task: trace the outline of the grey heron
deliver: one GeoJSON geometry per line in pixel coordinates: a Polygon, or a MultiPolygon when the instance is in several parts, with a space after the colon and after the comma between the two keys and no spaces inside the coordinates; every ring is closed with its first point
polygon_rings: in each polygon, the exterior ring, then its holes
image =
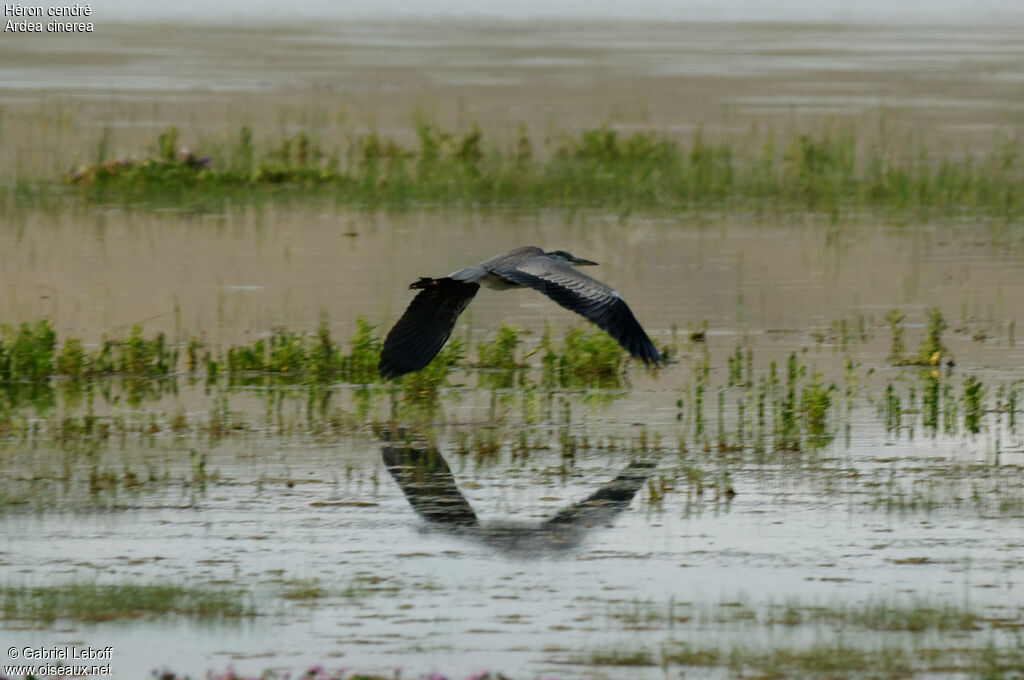
{"type": "Polygon", "coordinates": [[[562,306],[581,315],[608,333],[632,356],[649,365],[658,365],[663,359],[621,296],[610,287],[576,270],[574,266],[598,264],[561,250],[546,252],[536,246],[521,247],[440,278],[422,277],[408,287],[420,291],[388,334],[384,342],[378,367],[381,376],[388,381],[423,368],[436,356],[449,337],[458,318],[482,285],[498,290],[514,288],[531,288],[544,294],[562,306]]]}

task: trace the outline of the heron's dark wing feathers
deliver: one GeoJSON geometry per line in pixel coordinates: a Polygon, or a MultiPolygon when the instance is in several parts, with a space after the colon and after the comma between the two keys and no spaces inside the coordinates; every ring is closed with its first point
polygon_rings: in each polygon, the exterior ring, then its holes
{"type": "Polygon", "coordinates": [[[479,284],[444,278],[436,279],[422,278],[409,286],[414,289],[421,289],[409,305],[405,312],[385,338],[378,367],[381,376],[388,381],[426,366],[438,353],[449,337],[457,319],[479,289],[479,284]]]}
{"type": "Polygon", "coordinates": [[[583,316],[611,335],[632,356],[649,365],[662,362],[661,356],[625,302],[618,293],[606,285],[580,272],[568,264],[543,256],[527,259],[517,266],[497,268],[494,273],[518,284],[532,288],[546,295],[562,306],[583,316]]]}

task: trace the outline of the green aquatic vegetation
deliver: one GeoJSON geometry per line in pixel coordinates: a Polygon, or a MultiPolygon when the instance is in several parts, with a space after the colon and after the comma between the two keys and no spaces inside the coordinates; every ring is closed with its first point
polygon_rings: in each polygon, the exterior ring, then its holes
{"type": "Polygon", "coordinates": [[[121,346],[122,350],[120,359],[119,372],[124,375],[137,376],[165,375],[173,371],[177,361],[177,352],[168,349],[164,333],[158,333],[153,340],[144,339],[141,325],[135,324],[132,329],[130,336],[121,346]]]}
{"type": "Polygon", "coordinates": [[[178,146],[178,131],[176,127],[172,126],[165,129],[158,137],[158,151],[160,159],[166,162],[174,161],[178,146]]]}
{"type": "Polygon", "coordinates": [[[898,431],[901,425],[902,413],[901,402],[899,397],[896,393],[894,385],[891,383],[887,383],[884,400],[884,418],[886,426],[886,431],[891,432],[898,431]]]}
{"type": "Polygon", "coordinates": [[[185,362],[185,368],[189,373],[193,373],[197,371],[200,365],[200,352],[203,347],[203,343],[196,337],[194,336],[189,339],[186,349],[185,362]]]}
{"type": "Polygon", "coordinates": [[[822,382],[822,374],[818,371],[812,378],[810,383],[803,387],[801,401],[803,417],[804,432],[812,450],[820,448],[830,442],[834,435],[828,424],[828,416],[832,408],[832,395],[836,390],[834,383],[825,387],[822,382]]]}
{"type": "Polygon", "coordinates": [[[56,373],[65,377],[77,380],[82,378],[86,375],[88,368],[88,357],[82,342],[77,338],[71,337],[66,339],[60,352],[57,356],[55,365],[56,373]]]}
{"type": "MultiPolygon", "coordinates": [[[[841,640],[834,640],[802,646],[771,645],[766,647],[741,645],[700,647],[687,642],[672,641],[662,646],[660,660],[663,667],[675,666],[720,667],[739,677],[778,678],[825,678],[836,680],[868,677],[883,680],[900,680],[921,675],[957,673],[989,678],[1015,677],[1001,673],[1015,673],[1012,661],[1020,657],[1019,650],[1000,648],[977,649],[956,644],[946,648],[906,647],[899,644],[861,647],[841,640]]],[[[628,648],[619,653],[628,654],[628,648]]]]}
{"type": "Polygon", "coordinates": [[[918,352],[918,362],[922,364],[935,365],[940,364],[942,356],[948,354],[948,350],[942,340],[942,333],[949,328],[949,324],[944,318],[939,307],[930,309],[928,315],[927,335],[918,352]]]}
{"type": "Polygon", "coordinates": [[[287,600],[298,601],[307,601],[320,599],[329,595],[329,591],[322,585],[318,579],[313,578],[311,579],[296,579],[290,582],[280,593],[280,597],[287,600]]]}
{"type": "Polygon", "coordinates": [[[912,658],[902,648],[862,649],[848,646],[840,642],[822,644],[818,643],[802,649],[775,648],[765,653],[741,654],[730,660],[730,665],[735,668],[753,667],[767,673],[780,672],[782,677],[791,673],[812,674],[824,677],[861,677],[865,675],[884,678],[901,678],[910,676],[914,666],[912,658]]]}
{"type": "Polygon", "coordinates": [[[956,672],[974,675],[990,669],[1010,669],[1013,661],[1021,659],[1020,646],[1004,645],[997,649],[980,645],[967,634],[1006,626],[1005,620],[990,620],[962,606],[913,595],[824,605],[798,599],[755,606],[743,599],[704,605],[688,602],[622,601],[611,602],[605,611],[606,617],[630,630],[651,628],[672,629],[678,624],[693,626],[730,624],[756,627],[775,642],[747,646],[744,642],[716,643],[703,647],[685,639],[668,639],[652,650],[646,645],[614,647],[608,655],[593,655],[589,662],[597,664],[616,658],[639,665],[661,666],[665,672],[674,675],[673,666],[716,667],[742,677],[803,678],[850,678],[871,677],[896,679],[924,674],[956,672]],[[785,637],[771,631],[777,627],[815,630],[814,640],[808,644],[784,643],[785,637]],[[875,636],[864,636],[861,632],[913,633],[912,643],[878,644],[875,636]],[[836,630],[838,634],[822,636],[823,626],[836,630]],[[937,647],[924,646],[936,638],[940,641],[937,647]]]}
{"type": "Polygon", "coordinates": [[[905,356],[905,349],[902,323],[906,316],[894,309],[890,311],[886,319],[890,326],[892,341],[889,360],[895,365],[906,366],[936,366],[941,365],[943,358],[948,358],[949,352],[942,338],[944,332],[950,327],[937,306],[928,311],[926,334],[915,356],[909,357],[905,356]]]}
{"type": "MultiPolygon", "coordinates": [[[[838,427],[837,419],[833,417],[834,399],[839,390],[834,383],[826,382],[822,371],[812,371],[809,366],[800,361],[796,352],[791,352],[786,365],[784,381],[780,376],[776,361],[769,361],[767,375],[761,375],[755,383],[752,353],[734,352],[727,360],[729,372],[727,385],[718,388],[717,433],[717,448],[722,451],[743,451],[749,448],[759,455],[764,454],[769,441],[774,451],[798,451],[805,448],[815,450],[827,445],[833,440],[838,427]],[[726,393],[740,387],[734,412],[735,438],[727,437],[726,393]]],[[[710,377],[710,363],[706,356],[693,363],[693,417],[695,445],[710,451],[710,443],[705,439],[704,430],[703,404],[710,377]]],[[[850,363],[847,359],[847,405],[851,408],[850,363]]]]}
{"type": "Polygon", "coordinates": [[[934,435],[938,431],[941,406],[941,382],[937,370],[927,371],[924,377],[924,386],[921,409],[923,427],[934,435]]]}
{"type": "Polygon", "coordinates": [[[953,390],[953,386],[948,382],[942,386],[943,416],[943,432],[948,435],[955,434],[957,429],[958,403],[953,390]]]}
{"type": "MultiPolygon", "coordinates": [[[[251,181],[257,184],[268,184],[295,183],[313,186],[336,182],[340,179],[337,169],[337,158],[326,164],[326,154],[314,143],[306,132],[300,131],[294,135],[283,139],[279,147],[268,152],[251,174],[251,181]]],[[[246,136],[247,127],[240,134],[239,150],[233,156],[238,168],[244,171],[245,167],[240,163],[248,155],[251,163],[251,129],[246,136]]]]}
{"type": "Polygon", "coordinates": [[[1019,410],[1019,398],[1016,386],[1011,386],[1008,391],[1006,398],[1005,407],[1008,417],[1008,426],[1011,433],[1015,433],[1017,425],[1017,414],[1019,410]]]}
{"type": "Polygon", "coordinates": [[[351,383],[360,384],[372,383],[380,379],[377,367],[383,342],[380,337],[374,334],[375,327],[369,324],[364,317],[358,316],[356,323],[356,329],[350,340],[351,353],[343,357],[341,361],[341,369],[343,378],[351,383]]]}
{"type": "MultiPolygon", "coordinates": [[[[837,217],[872,210],[888,214],[943,215],[981,214],[1016,220],[1024,213],[1023,163],[1019,139],[998,139],[987,152],[931,154],[864,142],[869,135],[852,128],[829,127],[815,133],[801,132],[784,141],[749,149],[736,139],[710,143],[700,131],[686,144],[646,130],[625,134],[609,126],[585,130],[575,136],[554,134],[542,142],[528,137],[523,126],[512,144],[489,143],[476,123],[458,131],[443,130],[421,116],[414,121],[416,143],[406,146],[376,132],[353,134],[342,130],[332,136],[347,139],[347,147],[325,148],[316,136],[333,131],[299,132],[261,142],[250,127],[242,127],[232,142],[211,141],[203,156],[180,147],[176,128],[165,129],[147,160],[111,159],[102,151],[94,165],[78,168],[66,178],[73,194],[89,202],[122,203],[143,207],[182,206],[202,210],[269,199],[331,200],[347,204],[395,207],[439,204],[612,209],[622,216],[634,210],[752,210],[758,213],[805,211],[837,217]]],[[[53,182],[22,185],[18,205],[52,203],[53,182]]]]}
{"type": "Polygon", "coordinates": [[[190,450],[189,454],[191,474],[191,483],[197,485],[203,485],[209,478],[206,467],[207,463],[207,453],[200,453],[195,450],[190,450]]]}
{"type": "Polygon", "coordinates": [[[178,352],[176,348],[169,346],[163,333],[158,333],[151,339],[145,339],[142,326],[137,324],[132,327],[130,335],[124,340],[105,337],[96,351],[89,352],[80,339],[72,336],[65,339],[61,350],[50,365],[51,371],[35,379],[44,381],[52,375],[78,380],[101,375],[141,378],[150,378],[167,376],[175,371],[178,360],[178,352]]]}
{"type": "Polygon", "coordinates": [[[869,601],[859,608],[853,608],[849,611],[841,612],[839,618],[871,630],[920,632],[932,630],[937,631],[969,631],[979,629],[982,618],[972,612],[953,605],[932,603],[925,600],[917,600],[903,607],[891,602],[881,601],[869,601]]]}
{"type": "Polygon", "coordinates": [[[479,378],[481,386],[496,389],[509,389],[513,387],[516,376],[515,371],[523,366],[515,360],[515,351],[523,331],[503,323],[492,340],[478,343],[477,348],[477,368],[488,369],[480,374],[479,378]]]}
{"type": "Polygon", "coordinates": [[[725,451],[730,448],[725,428],[724,414],[725,408],[725,391],[719,388],[717,403],[717,448],[721,451],[725,451]]]}
{"type": "Polygon", "coordinates": [[[465,355],[465,342],[459,338],[451,338],[432,361],[423,369],[407,374],[401,378],[402,395],[406,402],[414,404],[432,403],[436,401],[441,387],[446,384],[450,370],[461,363],[465,355]]]}
{"type": "Polygon", "coordinates": [[[890,328],[891,338],[890,361],[897,363],[902,360],[906,348],[904,342],[902,322],[906,319],[906,314],[900,312],[896,309],[891,309],[887,315],[886,320],[890,328]]]}
{"type": "Polygon", "coordinates": [[[23,323],[16,329],[5,325],[2,330],[3,339],[0,343],[0,380],[28,381],[37,382],[47,379],[53,371],[56,336],[50,321],[44,319],[33,324],[23,323]]]}
{"type": "Polygon", "coordinates": [[[798,601],[789,601],[782,605],[770,605],[763,616],[764,622],[789,626],[825,623],[846,629],[854,627],[874,631],[904,631],[918,633],[928,631],[977,631],[984,622],[982,617],[968,609],[945,602],[935,602],[923,597],[893,599],[871,598],[861,603],[839,603],[828,605],[809,604],[798,601]]]}
{"type": "Polygon", "coordinates": [[[694,440],[699,446],[704,435],[704,414],[703,410],[704,396],[708,385],[710,373],[710,364],[706,353],[702,358],[693,362],[692,369],[694,380],[694,406],[692,411],[694,419],[694,440]]]}
{"type": "Polygon", "coordinates": [[[577,326],[566,333],[561,351],[553,345],[547,330],[542,338],[541,346],[545,353],[542,362],[543,370],[542,385],[573,389],[586,388],[617,388],[623,385],[626,355],[618,343],[605,332],[598,330],[587,333],[577,326]]]}
{"type": "Polygon", "coordinates": [[[964,427],[973,434],[980,432],[980,426],[984,411],[984,387],[981,381],[975,376],[968,376],[964,381],[963,399],[964,421],[964,427]]]}
{"type": "Polygon", "coordinates": [[[231,620],[255,615],[257,610],[242,590],[206,586],[190,587],[159,583],[153,584],[139,583],[105,584],[90,582],[80,582],[49,586],[6,585],[0,588],[0,609],[7,620],[21,620],[47,624],[62,620],[90,622],[112,621],[172,615],[182,616],[203,621],[231,620]]]}
{"type": "Polygon", "coordinates": [[[728,369],[728,386],[731,387],[744,384],[743,372],[744,368],[744,360],[742,348],[737,344],[733,354],[727,357],[728,369]]]}
{"type": "MultiPolygon", "coordinates": [[[[231,347],[227,351],[225,359],[225,369],[230,375],[244,372],[256,372],[265,370],[267,363],[267,342],[260,338],[249,345],[231,347]]],[[[215,378],[219,370],[219,364],[208,359],[207,364],[208,377],[215,378]]]]}
{"type": "Polygon", "coordinates": [[[636,649],[611,647],[592,652],[584,661],[588,665],[607,666],[654,666],[658,665],[657,657],[650,651],[642,648],[636,649]]]}
{"type": "Polygon", "coordinates": [[[794,199],[803,199],[809,209],[835,213],[842,196],[848,195],[855,190],[857,183],[855,164],[855,137],[848,131],[835,132],[827,129],[820,138],[807,134],[798,134],[790,143],[783,153],[783,182],[794,199]]]}
{"type": "Polygon", "coordinates": [[[477,344],[478,367],[501,370],[510,370],[520,367],[515,358],[515,349],[519,343],[519,339],[523,332],[522,330],[502,323],[492,340],[477,344]]]}
{"type": "Polygon", "coordinates": [[[280,328],[274,329],[269,337],[259,339],[249,344],[228,347],[221,362],[209,357],[206,363],[208,380],[215,380],[222,367],[229,376],[238,377],[256,373],[266,373],[297,381],[320,383],[342,380],[360,384],[379,381],[377,367],[382,341],[372,333],[375,328],[359,317],[351,340],[352,352],[345,356],[331,337],[326,322],[321,322],[315,334],[311,335],[280,328]]]}
{"type": "MultiPolygon", "coordinates": [[[[797,401],[797,385],[805,369],[798,359],[794,351],[790,356],[787,363],[787,375],[785,389],[781,396],[776,396],[775,407],[775,449],[780,450],[798,450],[800,446],[800,432],[799,409],[797,401]]],[[[775,371],[773,363],[771,372],[773,383],[775,371]]]]}
{"type": "Polygon", "coordinates": [[[272,334],[269,340],[263,370],[283,374],[291,373],[296,375],[310,373],[308,360],[309,354],[307,344],[311,345],[303,334],[290,332],[284,329],[276,329],[272,334]]]}
{"type": "Polygon", "coordinates": [[[867,343],[869,337],[866,318],[861,313],[854,321],[844,318],[832,321],[828,332],[812,332],[818,342],[829,342],[837,344],[842,351],[847,351],[853,342],[867,343]]]}
{"type": "Polygon", "coordinates": [[[474,428],[471,445],[471,454],[478,465],[488,461],[494,461],[503,445],[503,441],[507,434],[506,430],[493,426],[474,428]]]}

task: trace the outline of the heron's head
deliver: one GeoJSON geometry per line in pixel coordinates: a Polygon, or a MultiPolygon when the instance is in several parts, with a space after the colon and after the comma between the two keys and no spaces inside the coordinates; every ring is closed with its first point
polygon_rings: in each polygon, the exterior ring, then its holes
{"type": "Polygon", "coordinates": [[[593,266],[598,264],[597,262],[577,257],[563,250],[557,250],[545,253],[547,256],[555,258],[574,266],[593,266]]]}

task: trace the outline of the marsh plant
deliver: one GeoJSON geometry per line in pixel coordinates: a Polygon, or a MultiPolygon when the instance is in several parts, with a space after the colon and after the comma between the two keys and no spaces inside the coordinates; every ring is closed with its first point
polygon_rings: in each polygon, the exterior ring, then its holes
{"type": "Polygon", "coordinates": [[[904,332],[903,323],[907,316],[895,309],[891,310],[886,318],[892,337],[890,356],[890,360],[894,365],[937,366],[941,365],[944,359],[951,361],[948,349],[943,341],[943,333],[950,327],[938,306],[927,311],[928,317],[925,336],[922,340],[916,355],[910,356],[905,355],[904,332]]]}
{"type": "Polygon", "coordinates": [[[176,615],[205,621],[232,620],[255,615],[256,611],[246,594],[239,590],[217,587],[186,587],[172,584],[144,583],[104,584],[89,581],[47,586],[33,586],[9,584],[0,588],[0,607],[6,620],[21,620],[47,624],[60,620],[94,622],[137,619],[141,617],[171,616],[176,615]]]}
{"type": "MultiPolygon", "coordinates": [[[[544,142],[529,138],[523,128],[509,147],[486,142],[476,123],[458,131],[443,130],[421,116],[413,122],[417,145],[406,146],[378,132],[332,135],[349,140],[346,145],[326,149],[315,134],[302,130],[261,143],[252,128],[242,126],[232,142],[210,142],[217,153],[207,156],[178,148],[180,135],[175,127],[164,129],[147,159],[108,159],[111,132],[105,129],[95,165],[79,167],[67,177],[74,194],[90,202],[123,203],[139,206],[183,205],[221,207],[226,203],[246,203],[263,198],[316,199],[326,194],[339,203],[393,207],[446,204],[536,207],[605,208],[624,214],[637,210],[721,210],[752,209],[760,213],[803,211],[836,217],[868,210],[890,214],[955,215],[976,213],[1017,220],[1024,211],[1024,195],[1019,189],[1024,170],[1019,139],[998,139],[987,153],[953,154],[866,144],[856,130],[832,127],[751,148],[733,141],[709,142],[699,130],[686,146],[653,132],[638,131],[626,134],[607,126],[582,131],[578,136],[554,135],[544,142]]],[[[21,205],[34,193],[42,200],[54,192],[51,184],[24,188],[21,205]]]]}
{"type": "Polygon", "coordinates": [[[514,386],[517,370],[524,366],[516,360],[515,351],[524,332],[520,329],[502,323],[492,340],[477,343],[477,367],[484,370],[479,377],[481,386],[499,389],[508,389],[514,386]]]}
{"type": "Polygon", "coordinates": [[[550,333],[546,330],[541,342],[544,353],[542,385],[557,386],[565,388],[617,388],[622,387],[627,356],[618,343],[605,332],[597,330],[587,333],[577,326],[567,331],[560,349],[551,342],[550,333]]]}

